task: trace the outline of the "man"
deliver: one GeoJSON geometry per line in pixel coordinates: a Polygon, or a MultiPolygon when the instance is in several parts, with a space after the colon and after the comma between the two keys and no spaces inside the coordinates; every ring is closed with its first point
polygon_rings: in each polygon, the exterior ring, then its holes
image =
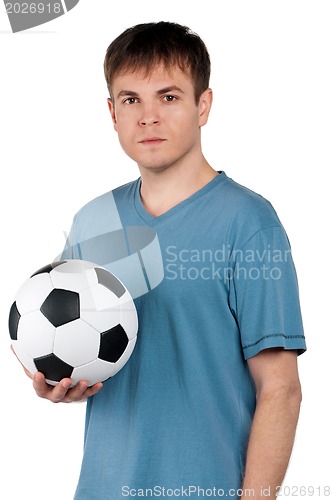
{"type": "Polygon", "coordinates": [[[33,382],[37,394],[54,402],[80,401],[88,397],[84,455],[75,500],[119,499],[125,496],[191,496],[224,496],[247,498],[274,498],[284,476],[292,449],[301,399],[296,357],[306,349],[302,326],[295,271],[286,234],[273,208],[264,198],[241,186],[209,165],[202,153],[201,129],[207,122],[212,102],[212,92],[209,87],[210,65],[209,55],[202,40],[187,28],[173,23],[162,22],[139,25],[124,31],[108,48],[105,60],[105,74],[110,95],[108,104],[114,126],[125,153],[138,164],[140,179],[90,201],[75,217],[70,238],[71,258],[88,258],[80,249],[80,243],[96,235],[112,231],[111,207],[115,203],[123,227],[136,226],[151,227],[157,232],[164,263],[164,279],[157,287],[135,300],[139,321],[138,341],[131,359],[114,378],[89,388],[84,380],[72,389],[67,378],[54,387],[48,386],[41,372],[34,375],[33,382]]]}

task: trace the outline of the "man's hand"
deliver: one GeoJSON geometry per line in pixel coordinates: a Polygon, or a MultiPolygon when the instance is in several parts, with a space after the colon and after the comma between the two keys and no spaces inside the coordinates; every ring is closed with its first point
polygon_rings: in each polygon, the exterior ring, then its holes
{"type": "Polygon", "coordinates": [[[38,396],[54,403],[65,402],[63,403],[77,402],[82,401],[91,396],[99,392],[103,385],[101,382],[89,387],[87,382],[83,380],[78,383],[75,387],[71,387],[72,381],[68,378],[61,380],[56,386],[52,386],[46,383],[44,375],[38,371],[31,377],[33,381],[33,386],[38,396]]]}
{"type": "MultiPolygon", "coordinates": [[[[75,387],[71,387],[72,382],[70,378],[65,378],[59,382],[56,386],[52,386],[46,383],[44,375],[40,372],[33,374],[21,364],[25,373],[33,382],[33,386],[37,395],[54,403],[65,402],[63,403],[78,402],[83,401],[87,398],[99,392],[104,385],[100,382],[90,387],[89,388],[87,382],[83,380],[78,383],[75,387]]],[[[10,347],[16,356],[13,346],[10,347]]]]}

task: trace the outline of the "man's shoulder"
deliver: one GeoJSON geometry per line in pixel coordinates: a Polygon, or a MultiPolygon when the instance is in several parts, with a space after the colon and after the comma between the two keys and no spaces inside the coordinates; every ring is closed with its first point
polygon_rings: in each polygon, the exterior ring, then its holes
{"type": "Polygon", "coordinates": [[[250,231],[256,231],[263,228],[273,226],[282,226],[275,209],[269,200],[255,191],[237,182],[228,177],[224,192],[224,200],[233,229],[245,228],[250,231]]]}
{"type": "Polygon", "coordinates": [[[255,209],[257,207],[261,209],[265,207],[269,209],[273,205],[271,205],[270,201],[260,194],[252,189],[243,185],[229,177],[226,176],[227,181],[226,185],[227,189],[228,201],[240,208],[246,207],[255,209]]]}

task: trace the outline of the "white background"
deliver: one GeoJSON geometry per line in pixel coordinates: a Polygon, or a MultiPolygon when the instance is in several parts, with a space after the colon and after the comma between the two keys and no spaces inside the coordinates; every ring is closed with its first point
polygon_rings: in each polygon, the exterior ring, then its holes
{"type": "Polygon", "coordinates": [[[331,291],[331,185],[328,175],[332,165],[332,76],[331,63],[332,41],[332,3],[324,0],[246,0],[222,1],[170,0],[166,3],[146,0],[121,2],[82,0],[72,11],[54,21],[22,33],[12,34],[4,9],[0,5],[0,55],[1,273],[1,329],[0,364],[2,388],[0,441],[1,465],[0,499],[68,500],[72,498],[79,472],[83,443],[84,404],[54,405],[36,397],[28,379],[9,349],[8,312],[17,289],[30,274],[53,259],[61,250],[74,213],[90,199],[138,176],[137,166],[120,150],[106,105],[107,92],[102,67],[105,51],[110,42],[127,27],[142,22],[168,20],[188,25],[204,39],[210,51],[213,69],[211,83],[215,97],[210,121],[203,130],[203,147],[208,161],[217,169],[269,199],[277,210],[290,238],[298,274],[308,352],[299,358],[303,395],[302,411],[293,454],[285,482],[284,498],[311,498],[309,486],[315,487],[314,498],[325,497],[324,486],[332,488],[331,461],[330,351],[331,347],[330,305],[331,291]]]}

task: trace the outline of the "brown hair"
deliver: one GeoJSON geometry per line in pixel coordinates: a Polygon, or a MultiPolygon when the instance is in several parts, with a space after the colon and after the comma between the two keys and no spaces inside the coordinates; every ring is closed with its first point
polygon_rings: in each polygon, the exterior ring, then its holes
{"type": "Polygon", "coordinates": [[[185,26],[169,22],[139,24],[126,30],[111,43],[107,50],[104,62],[104,71],[108,89],[112,99],[111,85],[114,78],[121,73],[129,71],[144,71],[147,77],[158,63],[164,63],[166,70],[176,65],[183,71],[189,74],[193,81],[196,103],[197,103],[202,92],[208,88],[210,76],[210,58],[206,46],[198,35],[185,26]]]}

